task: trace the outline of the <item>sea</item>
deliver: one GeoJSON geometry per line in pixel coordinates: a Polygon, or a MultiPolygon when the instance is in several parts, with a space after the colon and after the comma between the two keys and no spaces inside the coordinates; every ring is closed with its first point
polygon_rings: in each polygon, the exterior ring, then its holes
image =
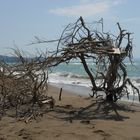
{"type": "MultiPolygon", "coordinates": [[[[52,68],[50,71],[48,80],[49,84],[51,84],[69,91],[71,91],[75,94],[86,96],[90,96],[88,95],[92,94],[92,89],[91,91],[92,86],[90,81],[80,61],[73,61],[69,63],[68,64],[64,63],[52,68]]],[[[127,68],[128,76],[131,80],[134,85],[140,90],[140,59],[135,59],[132,63],[128,61],[125,62],[126,68],[127,68]]],[[[129,100],[132,101],[132,100],[137,102],[138,100],[138,96],[139,95],[135,94],[133,96],[131,87],[129,87],[130,93],[129,100]]],[[[88,64],[88,66],[94,70],[96,69],[96,67],[94,63],[89,61],[88,64]]],[[[125,95],[123,99],[124,100],[128,100],[128,99],[125,95]]]]}

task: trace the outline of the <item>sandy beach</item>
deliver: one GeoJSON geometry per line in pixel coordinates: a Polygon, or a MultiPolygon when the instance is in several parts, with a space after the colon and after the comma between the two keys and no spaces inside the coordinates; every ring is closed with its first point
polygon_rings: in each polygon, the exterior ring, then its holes
{"type": "Polygon", "coordinates": [[[0,140],[20,140],[24,139],[31,140],[90,140],[140,140],[140,104],[135,104],[131,102],[120,102],[111,105],[107,103],[102,100],[96,100],[92,98],[74,94],[69,91],[63,90],[62,95],[62,100],[60,101],[58,100],[59,94],[60,89],[50,85],[49,84],[48,91],[49,96],[53,96],[55,100],[55,106],[53,110],[51,110],[46,114],[35,119],[30,121],[31,122],[26,123],[22,120],[18,120],[14,118],[10,117],[3,117],[0,122],[0,140]]]}

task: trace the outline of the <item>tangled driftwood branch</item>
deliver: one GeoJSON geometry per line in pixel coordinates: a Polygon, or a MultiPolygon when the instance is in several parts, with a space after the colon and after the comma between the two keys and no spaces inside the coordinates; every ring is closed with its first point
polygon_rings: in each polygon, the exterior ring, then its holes
{"type": "MultiPolygon", "coordinates": [[[[127,75],[127,71],[126,66],[124,63],[125,58],[129,58],[131,62],[132,58],[132,50],[133,46],[131,37],[131,33],[127,32],[127,31],[122,29],[119,23],[117,23],[119,31],[119,35],[115,36],[109,33],[104,33],[103,30],[103,20],[99,20],[101,21],[97,23],[101,25],[102,29],[100,30],[102,31],[91,29],[85,23],[82,17],[80,17],[76,22],[72,24],[68,24],[62,33],[60,39],[56,41],[58,41],[56,52],[53,53],[51,57],[46,60],[51,62],[49,66],[56,66],[64,62],[68,63],[72,60],[75,59],[79,59],[83,65],[84,68],[89,77],[93,87],[92,89],[93,91],[93,95],[91,96],[98,95],[98,91],[103,91],[106,95],[106,99],[110,101],[116,101],[126,94],[129,98],[129,94],[128,85],[130,85],[132,89],[133,94],[137,93],[140,98],[139,90],[134,86],[130,80],[127,75]],[[92,61],[94,65],[92,66],[96,67],[96,69],[93,73],[93,71],[88,65],[88,60],[92,61]]],[[[45,43],[48,41],[44,41],[37,39],[38,43],[45,43]]]]}
{"type": "Polygon", "coordinates": [[[37,57],[29,58],[24,57],[22,53],[18,50],[15,50],[14,54],[15,54],[17,61],[15,64],[8,64],[2,61],[0,63],[0,111],[1,109],[0,115],[10,114],[10,115],[14,115],[17,117],[23,117],[27,118],[31,116],[35,117],[40,114],[46,111],[48,111],[48,103],[51,108],[53,108],[54,104],[54,100],[52,97],[48,97],[46,91],[47,93],[47,88],[48,72],[47,63],[44,64],[42,61],[46,57],[41,55],[37,57]],[[13,110],[11,114],[9,110],[13,110]]]}

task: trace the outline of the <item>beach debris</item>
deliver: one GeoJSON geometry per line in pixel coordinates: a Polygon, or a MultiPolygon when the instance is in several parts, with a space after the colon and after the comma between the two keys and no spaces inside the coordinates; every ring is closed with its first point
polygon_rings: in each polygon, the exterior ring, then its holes
{"type": "Polygon", "coordinates": [[[45,98],[47,99],[43,99],[39,102],[42,104],[49,104],[51,109],[53,109],[55,105],[55,101],[53,97],[52,96],[50,97],[45,98]]]}
{"type": "Polygon", "coordinates": [[[117,35],[113,35],[113,34],[109,32],[105,32],[104,29],[103,18],[92,24],[87,24],[81,16],[76,22],[68,24],[64,29],[59,39],[52,40],[48,41],[37,38],[35,42],[31,44],[44,43],[50,43],[57,42],[56,50],[44,61],[50,62],[48,67],[52,67],[57,66],[62,63],[68,64],[75,59],[80,61],[91,82],[92,86],[92,93],[91,97],[96,97],[101,91],[105,95],[105,99],[110,102],[115,102],[120,99],[125,95],[129,98],[130,93],[129,90],[131,88],[134,95],[138,95],[140,101],[140,95],[139,90],[131,81],[128,77],[127,72],[127,67],[125,64],[124,60],[128,58],[128,59],[132,64],[132,59],[133,41],[131,35],[133,34],[126,30],[122,29],[118,22],[117,25],[119,32],[117,35]],[[92,67],[88,65],[89,61],[93,63],[92,67]]]}
{"type": "Polygon", "coordinates": [[[4,61],[0,61],[0,68],[1,66],[0,73],[0,116],[3,116],[7,114],[10,116],[14,116],[17,118],[29,118],[25,121],[29,122],[30,119],[33,119],[43,113],[49,111],[48,105],[51,109],[54,107],[55,103],[53,97],[49,97],[47,94],[47,89],[48,83],[47,85],[48,75],[48,70],[47,63],[44,64],[43,59],[46,58],[46,54],[39,54],[38,56],[31,58],[23,55],[25,54],[21,52],[21,51],[17,49],[18,50],[14,50],[14,54],[16,59],[16,63],[12,64],[9,64],[4,61]]]}
{"type": "Polygon", "coordinates": [[[25,123],[28,123],[31,119],[35,118],[34,117],[33,113],[32,115],[28,117],[25,121],[25,123]]]}
{"type": "Polygon", "coordinates": [[[59,101],[61,101],[62,92],[63,88],[60,89],[59,97],[59,101]]]}
{"type": "MultiPolygon", "coordinates": [[[[90,94],[91,97],[99,97],[102,91],[103,99],[109,102],[115,102],[120,99],[125,95],[129,98],[130,93],[129,89],[131,88],[134,96],[137,94],[140,102],[140,95],[139,90],[131,81],[128,77],[127,72],[127,67],[124,61],[127,57],[132,64],[132,59],[133,41],[131,37],[132,33],[131,33],[126,30],[122,29],[119,23],[116,24],[119,30],[118,35],[114,35],[109,32],[104,32],[104,28],[103,19],[96,22],[91,26],[85,22],[83,18],[81,17],[75,22],[67,25],[63,31],[59,39],[52,40],[48,41],[40,39],[35,36],[36,42],[30,44],[45,43],[50,43],[57,42],[57,47],[55,51],[47,53],[43,51],[33,58],[25,56],[23,52],[18,49],[13,49],[16,59],[16,63],[12,64],[9,64],[4,61],[0,60],[0,116],[4,116],[8,112],[12,114],[15,113],[15,117],[28,118],[27,122],[32,119],[36,119],[37,116],[54,108],[55,101],[52,97],[48,97],[47,93],[48,83],[48,71],[53,67],[57,66],[62,63],[68,64],[75,59],[80,61],[91,82],[92,86],[92,95],[90,94]],[[87,65],[89,61],[94,64],[91,66],[87,65]],[[96,28],[96,24],[99,28],[96,28]]],[[[59,95],[59,99],[61,102],[61,98],[63,89],[61,87],[59,95]]],[[[65,106],[69,108],[73,106],[65,106]]]]}

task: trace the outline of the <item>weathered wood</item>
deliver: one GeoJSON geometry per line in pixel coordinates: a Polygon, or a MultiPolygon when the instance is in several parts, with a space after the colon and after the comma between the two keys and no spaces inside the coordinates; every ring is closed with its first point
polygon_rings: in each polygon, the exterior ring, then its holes
{"type": "MultiPolygon", "coordinates": [[[[131,33],[126,32],[126,30],[122,30],[120,25],[121,24],[117,23],[119,30],[119,34],[116,38],[115,36],[111,34],[89,29],[86,25],[82,17],[80,17],[75,23],[68,26],[67,27],[61,36],[61,38],[57,47],[57,57],[59,57],[60,58],[56,60],[55,65],[65,62],[69,64],[70,60],[79,58],[90,80],[93,87],[92,89],[93,91],[93,96],[96,92],[97,97],[98,95],[98,91],[103,91],[106,95],[106,99],[112,101],[116,101],[124,95],[125,92],[128,96],[128,89],[127,87],[128,83],[129,83],[134,90],[139,94],[139,92],[136,87],[132,84],[132,85],[128,82],[125,82],[127,77],[127,71],[125,66],[123,62],[123,61],[127,56],[131,61],[132,49],[132,43],[130,37],[131,33]],[[88,66],[88,59],[93,60],[94,65],[93,65],[93,69],[88,66]],[[97,79],[98,81],[99,77],[102,82],[97,84],[97,79]],[[59,47],[60,43],[62,48],[60,50],[59,47]],[[95,67],[97,67],[97,69],[94,68],[95,67]],[[102,68],[99,67],[102,66],[102,68]],[[123,47],[121,46],[124,45],[123,47]]],[[[61,92],[60,92],[59,96],[59,100],[60,100],[61,92]]],[[[103,28],[103,24],[102,22],[102,26],[103,28]]]]}
{"type": "MultiPolygon", "coordinates": [[[[119,23],[117,23],[119,29],[119,33],[117,36],[113,35],[110,33],[105,33],[103,29],[103,20],[99,21],[101,22],[96,22],[100,25],[101,24],[102,29],[97,31],[97,30],[88,26],[87,25],[84,21],[82,17],[81,17],[75,22],[76,23],[70,24],[64,29],[58,42],[57,48],[56,52],[53,53],[51,59],[48,61],[52,63],[48,66],[56,66],[64,62],[68,64],[71,60],[76,59],[80,59],[81,62],[90,80],[93,87],[93,89],[92,87],[93,93],[92,97],[96,92],[97,97],[98,95],[98,91],[102,91],[105,93],[106,97],[107,100],[116,101],[121,98],[125,95],[129,95],[129,90],[128,85],[132,86],[133,91],[132,89],[133,94],[138,94],[139,97],[139,92],[138,88],[136,88],[128,79],[126,83],[127,75],[127,71],[126,66],[125,66],[123,61],[128,57],[131,62],[132,56],[132,51],[133,45],[131,37],[131,33],[127,32],[127,31],[122,29],[119,23]],[[91,68],[88,64],[88,60],[89,60],[93,62],[93,67],[91,68]],[[100,79],[100,83],[96,80],[98,80],[100,79]]],[[[41,41],[38,38],[37,39],[37,41],[41,41]]]]}
{"type": "Polygon", "coordinates": [[[62,92],[63,88],[60,89],[59,97],[59,101],[61,101],[62,92]]]}

